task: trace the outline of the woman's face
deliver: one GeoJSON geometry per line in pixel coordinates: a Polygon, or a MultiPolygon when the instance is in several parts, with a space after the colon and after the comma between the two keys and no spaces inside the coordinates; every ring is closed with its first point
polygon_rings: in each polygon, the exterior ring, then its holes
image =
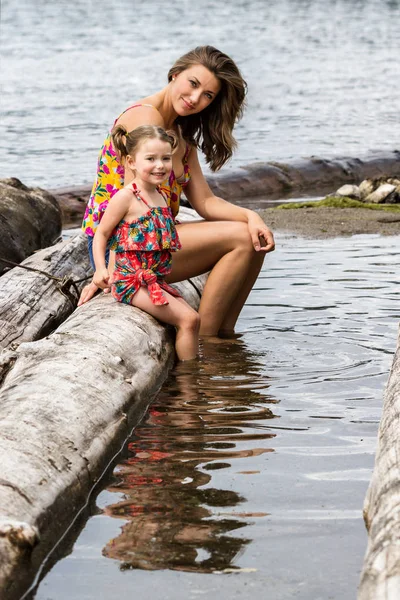
{"type": "Polygon", "coordinates": [[[194,65],[179,73],[173,76],[172,81],[172,103],[175,110],[179,116],[185,116],[198,113],[205,109],[214,99],[221,89],[221,84],[214,74],[201,64],[194,65]]]}

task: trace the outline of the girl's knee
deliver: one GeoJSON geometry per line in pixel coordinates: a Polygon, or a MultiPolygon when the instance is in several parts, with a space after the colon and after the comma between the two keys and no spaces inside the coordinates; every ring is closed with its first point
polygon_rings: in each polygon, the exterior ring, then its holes
{"type": "Polygon", "coordinates": [[[189,310],[184,316],[180,324],[180,328],[190,331],[197,334],[200,328],[201,320],[200,316],[198,312],[194,310],[189,310]]]}

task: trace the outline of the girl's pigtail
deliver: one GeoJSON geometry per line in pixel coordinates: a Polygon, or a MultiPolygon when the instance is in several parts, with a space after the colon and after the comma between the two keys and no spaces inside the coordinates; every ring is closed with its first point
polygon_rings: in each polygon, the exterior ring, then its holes
{"type": "Polygon", "coordinates": [[[122,125],[116,125],[112,130],[111,134],[111,138],[112,144],[118,155],[120,162],[122,163],[128,154],[124,137],[127,138],[129,134],[126,128],[122,125]]]}

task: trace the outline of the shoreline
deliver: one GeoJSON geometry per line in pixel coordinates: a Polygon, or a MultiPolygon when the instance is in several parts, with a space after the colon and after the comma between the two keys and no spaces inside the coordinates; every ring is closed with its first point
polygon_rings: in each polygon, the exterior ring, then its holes
{"type": "MultiPolygon", "coordinates": [[[[345,183],[359,184],[363,179],[381,176],[395,176],[400,174],[400,151],[395,151],[385,154],[378,154],[362,160],[356,157],[346,157],[331,159],[325,159],[315,156],[305,159],[285,163],[269,162],[253,163],[228,172],[205,176],[214,194],[245,207],[259,210],[264,208],[274,200],[285,200],[297,193],[303,196],[307,194],[311,197],[319,197],[329,194],[345,183]]],[[[64,225],[70,227],[81,222],[92,186],[82,186],[55,188],[47,190],[56,197],[62,209],[64,225]]]]}
{"type": "Polygon", "coordinates": [[[363,209],[320,207],[316,208],[308,207],[306,208],[281,209],[271,208],[262,210],[261,214],[266,223],[275,233],[280,232],[287,233],[293,236],[316,239],[326,239],[334,237],[344,237],[363,234],[373,234],[385,236],[391,236],[400,235],[400,213],[391,213],[375,210],[363,209]]]}

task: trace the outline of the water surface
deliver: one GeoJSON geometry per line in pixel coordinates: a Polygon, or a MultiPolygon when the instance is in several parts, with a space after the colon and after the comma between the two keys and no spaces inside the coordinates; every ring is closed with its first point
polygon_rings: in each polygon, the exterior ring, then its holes
{"type": "Polygon", "coordinates": [[[57,563],[42,581],[36,595],[37,600],[56,600],[131,597],[132,589],[139,598],[194,599],[202,597],[315,600],[354,600],[367,539],[361,509],[371,474],[383,393],[394,350],[399,316],[399,237],[359,236],[320,241],[277,235],[279,252],[270,255],[239,321],[240,338],[233,341],[203,341],[202,360],[195,366],[177,366],[143,421],[134,431],[104,488],[93,503],[92,514],[68,555],[57,563]]]}
{"type": "Polygon", "coordinates": [[[235,58],[249,85],[247,112],[237,129],[239,148],[230,164],[230,168],[260,160],[284,161],[315,155],[327,158],[346,155],[362,157],[376,150],[391,151],[399,147],[400,134],[398,81],[400,77],[400,65],[398,47],[399,0],[237,0],[222,2],[179,0],[126,3],[121,0],[105,3],[84,0],[51,2],[44,0],[3,0],[1,10],[0,47],[1,100],[0,145],[0,176],[17,176],[27,184],[51,188],[91,183],[95,175],[97,154],[106,132],[120,113],[137,100],[162,88],[166,83],[167,71],[178,57],[195,45],[212,44],[235,58]]]}

